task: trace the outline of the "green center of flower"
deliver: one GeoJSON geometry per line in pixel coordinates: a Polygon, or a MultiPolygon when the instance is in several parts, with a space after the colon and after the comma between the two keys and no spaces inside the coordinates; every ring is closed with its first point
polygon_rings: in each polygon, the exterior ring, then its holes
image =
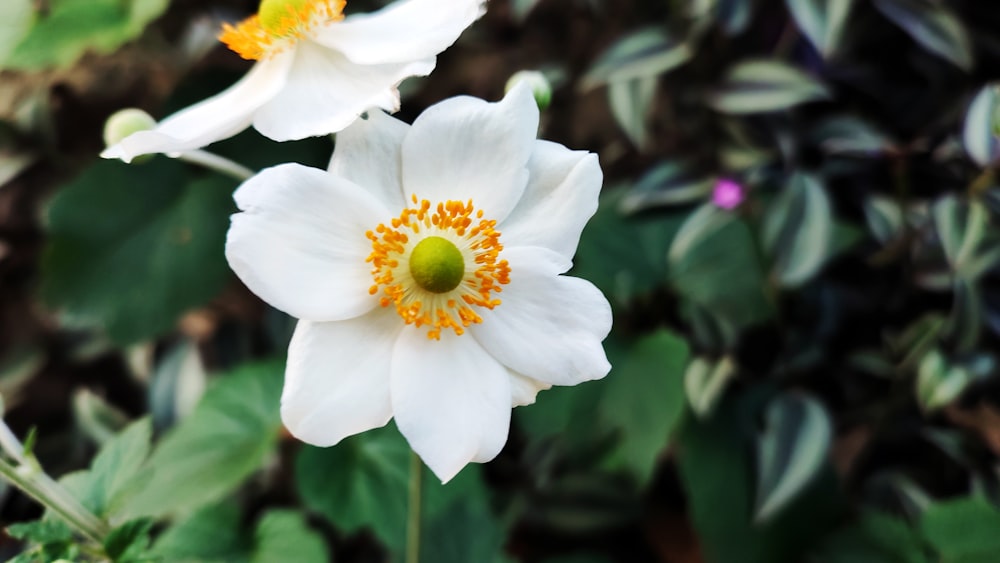
{"type": "Polygon", "coordinates": [[[446,293],[456,288],[462,282],[465,272],[465,265],[463,255],[454,243],[444,238],[436,236],[432,236],[424,239],[413,248],[409,261],[410,272],[417,285],[427,291],[434,293],[446,293]]]}
{"type": "Polygon", "coordinates": [[[270,33],[279,35],[284,31],[282,23],[286,19],[306,9],[314,0],[262,0],[259,7],[258,14],[261,26],[270,33]]]}

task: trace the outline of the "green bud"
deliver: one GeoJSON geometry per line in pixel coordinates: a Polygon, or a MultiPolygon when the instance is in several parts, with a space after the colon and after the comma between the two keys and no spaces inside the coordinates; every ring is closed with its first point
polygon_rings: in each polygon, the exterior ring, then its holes
{"type": "Polygon", "coordinates": [[[505,93],[510,91],[518,82],[525,81],[532,90],[536,103],[541,111],[545,111],[551,103],[552,95],[552,87],[550,83],[543,73],[538,71],[523,70],[517,72],[510,77],[505,86],[505,93]]]}
{"type": "Polygon", "coordinates": [[[156,121],[147,113],[142,110],[134,108],[127,108],[119,111],[109,117],[105,124],[104,131],[104,141],[107,146],[111,146],[120,142],[127,137],[134,133],[153,129],[156,125],[156,121]]]}
{"type": "Polygon", "coordinates": [[[454,289],[462,282],[465,272],[465,265],[463,255],[454,243],[441,237],[431,236],[418,243],[412,250],[409,262],[410,272],[414,280],[421,288],[433,293],[445,293],[454,289]]]}

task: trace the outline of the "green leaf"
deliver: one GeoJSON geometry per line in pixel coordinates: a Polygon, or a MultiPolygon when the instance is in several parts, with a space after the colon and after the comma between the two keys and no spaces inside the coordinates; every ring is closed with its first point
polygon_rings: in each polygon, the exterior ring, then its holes
{"type": "Polygon", "coordinates": [[[609,104],[615,120],[635,146],[641,151],[648,149],[648,131],[647,124],[657,87],[657,80],[653,78],[637,78],[632,80],[612,82],[609,86],[608,91],[609,104]]]}
{"type": "Polygon", "coordinates": [[[989,166],[996,158],[1000,152],[1000,142],[994,130],[994,116],[1000,107],[1000,84],[992,83],[983,87],[972,101],[966,113],[963,130],[963,140],[966,151],[973,160],[982,167],[989,166]]]}
{"type": "Polygon", "coordinates": [[[869,510],[862,513],[858,521],[850,526],[834,533],[824,540],[813,554],[814,560],[820,563],[931,563],[924,551],[922,537],[904,521],[892,516],[869,510]]]}
{"type": "Polygon", "coordinates": [[[273,452],[280,427],[279,400],[281,391],[283,363],[274,361],[244,366],[216,380],[206,393],[192,414],[166,435],[156,448],[147,464],[148,470],[155,472],[151,483],[128,505],[131,516],[157,516],[187,512],[217,501],[237,488],[246,478],[259,469],[273,452]]]}
{"type": "Polygon", "coordinates": [[[250,563],[269,563],[281,561],[293,561],[297,563],[324,563],[330,560],[328,550],[321,536],[315,531],[310,529],[302,514],[289,510],[272,510],[264,515],[257,527],[255,534],[256,543],[250,563]]]}
{"type": "Polygon", "coordinates": [[[765,427],[758,439],[757,453],[758,467],[755,518],[756,522],[768,522],[784,509],[816,478],[822,468],[832,442],[833,432],[832,423],[825,409],[814,399],[803,395],[787,394],[772,400],[765,412],[765,427]]]}
{"type": "Polygon", "coordinates": [[[968,31],[946,3],[930,0],[875,0],[874,5],[882,14],[906,32],[913,39],[929,51],[951,62],[964,70],[971,70],[973,63],[973,48],[968,31]]]}
{"type": "Polygon", "coordinates": [[[876,157],[897,150],[894,142],[881,130],[870,123],[860,118],[852,116],[835,116],[821,122],[811,133],[811,140],[819,145],[823,151],[830,154],[857,157],[876,157]]]}
{"type": "Polygon", "coordinates": [[[239,506],[231,501],[207,506],[182,519],[166,530],[157,538],[151,553],[167,561],[179,563],[210,562],[236,563],[249,560],[250,540],[242,533],[241,524],[242,515],[239,506]]]}
{"type": "Polygon", "coordinates": [[[973,260],[984,239],[989,221],[989,213],[984,204],[978,201],[967,203],[951,194],[935,202],[932,211],[936,230],[943,250],[953,271],[959,273],[963,272],[973,260]]]}
{"type": "Polygon", "coordinates": [[[619,210],[623,190],[617,190],[601,198],[598,211],[584,229],[574,263],[573,275],[589,280],[599,287],[609,298],[613,305],[627,305],[634,296],[648,292],[662,284],[667,274],[666,251],[683,218],[681,215],[662,216],[648,219],[624,217],[619,210]]]}
{"type": "Polygon", "coordinates": [[[834,226],[831,204],[825,190],[816,178],[800,173],[795,173],[783,191],[770,207],[764,221],[763,236],[765,245],[775,257],[773,276],[784,286],[794,288],[803,285],[815,276],[831,255],[834,226]]]}
{"type": "Polygon", "coordinates": [[[20,554],[8,561],[8,563],[34,563],[54,561],[61,559],[77,562],[80,551],[72,530],[60,520],[48,519],[43,519],[35,521],[15,524],[10,525],[6,530],[12,538],[19,539],[28,544],[20,554]]]}
{"type": "Polygon", "coordinates": [[[7,527],[6,531],[11,537],[19,540],[40,543],[40,544],[66,542],[72,540],[73,536],[73,531],[64,523],[60,520],[52,519],[45,519],[28,522],[12,524],[7,527]]]}
{"type": "Polygon", "coordinates": [[[439,563],[503,563],[509,561],[502,553],[506,535],[484,503],[461,501],[451,504],[449,508],[427,522],[421,540],[420,561],[439,563]]]}
{"type": "Polygon", "coordinates": [[[703,201],[711,195],[714,184],[713,178],[692,177],[685,167],[675,162],[661,162],[648,171],[638,180],[633,188],[621,200],[620,209],[625,213],[630,214],[655,208],[677,205],[683,205],[703,201]]]}
{"type": "Polygon", "coordinates": [[[835,52],[838,46],[847,20],[855,0],[786,0],[786,6],[802,31],[819,52],[828,58],[835,52]]]}
{"type": "Polygon", "coordinates": [[[34,25],[5,60],[0,59],[8,67],[22,69],[34,69],[50,66],[68,66],[90,49],[102,54],[110,53],[126,42],[139,36],[148,24],[166,10],[170,0],[51,0],[45,14],[38,17],[34,25]]]}
{"type": "MultiPolygon", "coordinates": [[[[394,550],[403,550],[405,538],[410,459],[410,447],[395,427],[391,425],[356,435],[330,448],[303,447],[296,460],[295,471],[299,494],[306,507],[323,515],[344,532],[353,533],[365,528],[371,528],[381,541],[394,550]]],[[[464,496],[471,498],[483,497],[485,493],[477,467],[469,466],[445,486],[424,470],[423,497],[425,518],[432,518],[454,499],[464,496]]]]}
{"type": "Polygon", "coordinates": [[[930,412],[946,406],[959,397],[972,381],[972,374],[962,365],[950,365],[944,356],[938,350],[934,349],[927,353],[920,362],[917,375],[916,392],[918,402],[925,411],[930,412]]]}
{"type": "Polygon", "coordinates": [[[132,424],[104,446],[94,460],[88,475],[89,487],[82,497],[84,504],[98,515],[105,517],[116,517],[120,512],[124,503],[153,477],[152,473],[139,471],[149,455],[152,427],[149,418],[144,418],[132,424]]]}
{"type": "Polygon", "coordinates": [[[738,35],[744,32],[748,26],[751,20],[753,8],[753,0],[713,0],[715,16],[716,20],[723,29],[731,36],[738,35]]]}
{"type": "Polygon", "coordinates": [[[976,284],[964,279],[955,280],[952,309],[945,329],[956,353],[968,353],[973,351],[978,344],[982,328],[985,305],[980,290],[976,284]]]}
{"type": "Polygon", "coordinates": [[[713,362],[701,357],[697,358],[688,365],[684,375],[684,386],[687,399],[692,410],[699,418],[704,418],[710,415],[721,398],[729,382],[736,373],[736,364],[730,355],[717,362],[713,362]]]}
{"type": "Polygon", "coordinates": [[[601,404],[601,413],[611,424],[620,429],[623,463],[644,483],[651,476],[660,452],[666,448],[685,411],[684,372],[689,356],[688,345],[682,338],[664,329],[640,339],[628,353],[624,362],[612,370],[608,377],[605,397],[601,404]]]}
{"type": "Polygon", "coordinates": [[[1000,536],[997,532],[1000,528],[1000,510],[985,499],[977,497],[971,497],[945,502],[932,504],[923,515],[920,526],[927,540],[939,553],[943,563],[988,563],[1000,560],[1000,536]]]}
{"type": "MultiPolygon", "coordinates": [[[[0,68],[2,68],[8,56],[30,31],[35,17],[32,0],[4,0],[0,5],[0,68]]],[[[5,181],[0,180],[0,185],[4,185],[5,181]]]]}
{"type": "Polygon", "coordinates": [[[131,521],[112,530],[104,542],[105,553],[116,563],[148,561],[146,553],[150,540],[150,532],[154,523],[147,518],[131,521]]]}
{"type": "Polygon", "coordinates": [[[674,40],[659,27],[650,27],[633,32],[620,39],[602,54],[581,81],[580,88],[585,91],[601,85],[619,82],[631,82],[637,79],[652,79],[687,62],[693,54],[687,44],[674,40]]]}
{"type": "Polygon", "coordinates": [[[841,519],[843,498],[830,469],[824,470],[788,508],[771,521],[753,522],[752,435],[762,397],[758,395],[727,397],[711,418],[703,420],[688,418],[680,435],[677,457],[690,519],[699,537],[706,561],[714,563],[767,563],[804,561],[803,552],[814,547],[819,537],[827,533],[841,519]]]}
{"type": "Polygon", "coordinates": [[[592,415],[601,401],[608,379],[595,382],[589,382],[571,387],[559,388],[557,392],[543,392],[538,395],[535,403],[515,409],[513,415],[526,432],[530,441],[534,443],[549,439],[556,435],[571,443],[590,443],[599,430],[595,427],[599,424],[592,415]]]}
{"type": "Polygon", "coordinates": [[[224,257],[224,243],[232,205],[233,181],[213,175],[193,181],[188,180],[184,164],[159,157],[146,165],[130,165],[102,159],[59,193],[49,208],[49,241],[43,259],[42,295],[50,306],[61,309],[69,322],[103,325],[112,339],[123,345],[156,336],[171,328],[182,312],[206,302],[220,291],[230,276],[224,257]]]}
{"type": "Polygon", "coordinates": [[[864,211],[866,220],[870,230],[875,238],[882,244],[886,244],[895,239],[902,233],[905,222],[901,208],[895,200],[883,196],[873,195],[864,201],[864,211]]]}
{"type": "Polygon", "coordinates": [[[890,346],[897,355],[904,356],[900,364],[900,368],[905,370],[915,368],[929,351],[935,347],[946,323],[946,318],[936,313],[928,313],[908,326],[898,337],[890,340],[890,346]]]}
{"type": "Polygon", "coordinates": [[[733,327],[746,327],[765,320],[774,314],[764,292],[764,279],[758,258],[758,252],[749,227],[742,219],[709,203],[702,206],[689,216],[672,241],[668,255],[669,279],[680,295],[733,327]]]}
{"type": "Polygon", "coordinates": [[[779,111],[808,102],[826,99],[831,96],[825,86],[800,70],[781,62],[770,60],[752,60],[740,63],[729,70],[723,83],[709,100],[709,104],[718,111],[730,114],[747,114],[779,111]]]}

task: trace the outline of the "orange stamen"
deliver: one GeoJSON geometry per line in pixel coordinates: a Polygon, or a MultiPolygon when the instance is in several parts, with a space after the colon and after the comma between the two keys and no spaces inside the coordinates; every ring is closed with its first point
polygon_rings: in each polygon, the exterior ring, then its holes
{"type": "Polygon", "coordinates": [[[372,264],[373,284],[368,291],[374,296],[381,290],[380,306],[394,306],[405,323],[419,327],[428,326],[428,339],[439,340],[443,331],[451,329],[456,335],[462,335],[467,327],[484,322],[475,308],[493,309],[502,302],[493,295],[502,292],[501,285],[509,284],[511,268],[508,261],[498,259],[503,248],[495,220],[483,219],[483,211],[475,209],[472,202],[448,201],[439,203],[432,209],[431,202],[412,196],[414,206],[405,209],[387,225],[381,224],[365,234],[372,244],[372,251],[366,261],[372,264]],[[467,254],[466,272],[462,282],[452,291],[440,294],[431,293],[418,286],[409,273],[409,252],[424,236],[446,236],[467,254]]]}
{"type": "Polygon", "coordinates": [[[246,60],[259,60],[280,52],[308,34],[315,26],[342,20],[346,0],[314,0],[297,6],[290,2],[286,7],[286,13],[267,25],[262,22],[259,14],[249,17],[235,26],[225,23],[218,39],[246,60]]]}

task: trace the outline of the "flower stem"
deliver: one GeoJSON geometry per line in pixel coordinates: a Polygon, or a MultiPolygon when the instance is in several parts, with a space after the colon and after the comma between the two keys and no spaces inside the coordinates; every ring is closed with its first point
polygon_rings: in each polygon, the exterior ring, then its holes
{"type": "Polygon", "coordinates": [[[195,150],[181,153],[176,157],[181,160],[213,170],[236,179],[242,182],[248,179],[255,174],[252,170],[224,157],[202,150],[195,150]]]}
{"type": "Polygon", "coordinates": [[[407,535],[405,563],[419,563],[421,527],[422,502],[421,498],[422,486],[422,462],[420,458],[415,452],[411,451],[409,479],[409,487],[407,535]]]}
{"type": "Polygon", "coordinates": [[[23,471],[32,469],[27,466],[16,467],[5,460],[0,459],[0,476],[39,503],[51,510],[67,523],[89,539],[98,543],[103,543],[103,539],[109,532],[107,525],[91,513],[68,494],[55,482],[40,473],[33,473],[23,471]]]}
{"type": "Polygon", "coordinates": [[[16,466],[0,457],[0,476],[32,498],[58,515],[78,531],[89,539],[101,543],[110,531],[107,524],[92,513],[58,483],[44,472],[33,455],[25,451],[24,447],[4,421],[0,418],[0,449],[17,462],[16,466]]]}

